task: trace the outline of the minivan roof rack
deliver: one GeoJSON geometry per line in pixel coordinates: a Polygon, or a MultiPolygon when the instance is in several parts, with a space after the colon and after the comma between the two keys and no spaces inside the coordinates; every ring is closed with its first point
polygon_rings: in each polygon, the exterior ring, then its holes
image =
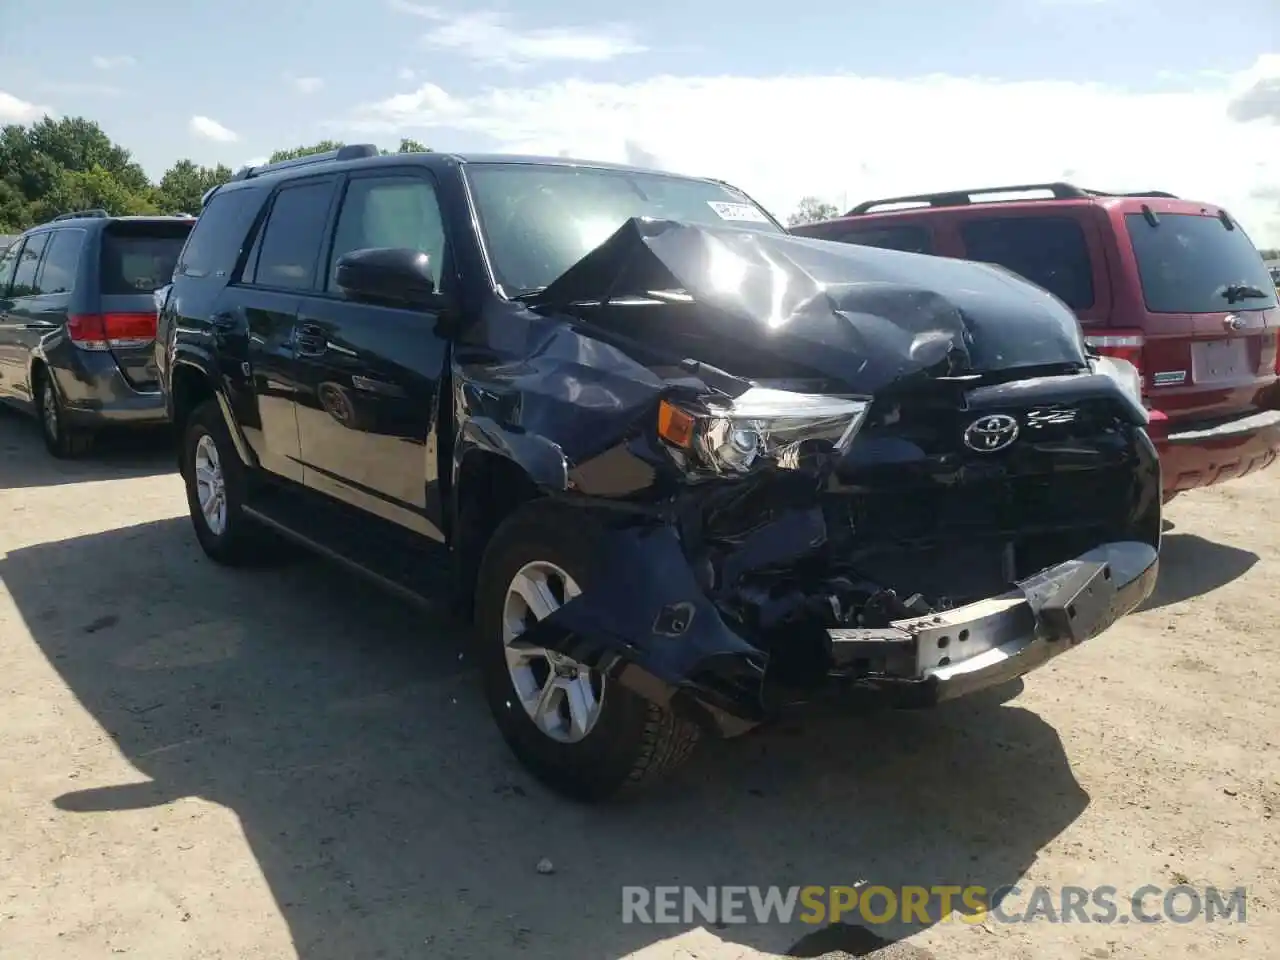
{"type": "Polygon", "coordinates": [[[105,209],[97,208],[69,212],[55,216],[51,222],[66,221],[64,220],[91,218],[97,219],[104,218],[109,218],[110,214],[105,209]]]}
{"type": "Polygon", "coordinates": [[[898,197],[865,201],[847,211],[843,216],[855,216],[867,213],[878,207],[909,203],[931,207],[948,207],[963,206],[978,202],[986,203],[1009,202],[1022,198],[978,199],[986,195],[1048,191],[1055,200],[1107,197],[1157,198],[1178,199],[1174,194],[1156,190],[1116,193],[1081,188],[1069,183],[1055,182],[1001,186],[898,197]]]}
{"type": "Polygon", "coordinates": [[[334,150],[321,153],[311,154],[270,164],[266,164],[253,167],[247,166],[243,167],[232,176],[231,182],[241,181],[255,177],[287,169],[327,162],[337,162],[368,158],[378,155],[377,147],[372,144],[350,144],[334,150]]]}

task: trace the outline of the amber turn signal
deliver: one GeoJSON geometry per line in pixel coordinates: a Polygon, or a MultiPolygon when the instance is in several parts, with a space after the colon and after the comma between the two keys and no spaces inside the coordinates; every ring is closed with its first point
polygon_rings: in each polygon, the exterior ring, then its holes
{"type": "Polygon", "coordinates": [[[660,402],[658,417],[658,434],[669,443],[681,448],[688,448],[692,441],[695,422],[694,417],[665,400],[660,402]]]}

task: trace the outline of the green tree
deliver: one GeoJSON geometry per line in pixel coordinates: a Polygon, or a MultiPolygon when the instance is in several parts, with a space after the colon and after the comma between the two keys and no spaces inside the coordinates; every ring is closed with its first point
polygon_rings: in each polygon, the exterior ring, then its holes
{"type": "Polygon", "coordinates": [[[802,198],[796,210],[787,217],[787,226],[796,226],[831,219],[839,215],[839,211],[834,204],[821,200],[813,195],[802,198]]]}
{"type": "Polygon", "coordinates": [[[213,187],[230,180],[234,172],[223,163],[213,167],[200,166],[188,159],[182,159],[169,168],[161,178],[156,193],[157,204],[165,212],[199,214],[203,195],[213,187]]]}
{"type": "Polygon", "coordinates": [[[302,146],[286,149],[277,150],[270,155],[268,163],[275,163],[295,159],[314,154],[327,152],[339,149],[345,145],[342,141],[323,140],[309,146],[302,146]]]}
{"type": "MultiPolygon", "coordinates": [[[[170,213],[199,213],[202,197],[211,187],[231,179],[232,171],[227,165],[202,166],[189,159],[178,160],[154,185],[129,151],[113,141],[95,122],[83,117],[56,118],[45,117],[27,126],[12,124],[0,127],[0,233],[16,233],[60,214],[82,209],[101,208],[114,215],[170,213]]],[[[274,151],[269,160],[275,162],[338,149],[344,145],[341,141],[325,140],[315,144],[274,151]]],[[[429,148],[417,140],[403,138],[395,151],[381,149],[381,154],[429,152],[429,148]]]]}
{"type": "MultiPolygon", "coordinates": [[[[275,163],[320,153],[324,153],[339,149],[346,146],[345,142],[326,139],[311,145],[278,150],[270,155],[268,162],[275,163]]],[[[431,150],[419,141],[409,138],[402,138],[397,149],[393,151],[383,148],[379,150],[381,155],[399,154],[423,152],[431,152],[431,150]]]]}

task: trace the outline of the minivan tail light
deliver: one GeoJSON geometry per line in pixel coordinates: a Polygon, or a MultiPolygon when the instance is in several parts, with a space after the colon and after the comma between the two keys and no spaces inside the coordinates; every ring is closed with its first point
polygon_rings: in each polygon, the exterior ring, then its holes
{"type": "Polygon", "coordinates": [[[70,315],[67,320],[68,336],[78,348],[90,351],[101,351],[145,347],[155,340],[157,324],[156,314],[152,312],[132,313],[82,314],[70,315]]]}
{"type": "Polygon", "coordinates": [[[1106,334],[1086,335],[1086,343],[1102,355],[1125,360],[1134,366],[1138,371],[1140,376],[1145,376],[1142,362],[1145,339],[1141,332],[1115,331],[1106,334]]]}

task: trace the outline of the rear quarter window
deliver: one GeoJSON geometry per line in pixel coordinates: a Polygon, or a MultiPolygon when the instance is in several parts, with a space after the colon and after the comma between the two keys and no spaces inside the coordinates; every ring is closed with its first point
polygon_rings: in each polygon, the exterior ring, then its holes
{"type": "Polygon", "coordinates": [[[1074,310],[1088,309],[1095,304],[1093,273],[1088,244],[1083,230],[1078,222],[1068,217],[1006,217],[966,219],[959,228],[967,259],[1003,266],[1053,294],[1074,310]]]}
{"type": "Polygon", "coordinates": [[[1160,214],[1154,227],[1140,214],[1125,215],[1126,228],[1135,256],[1146,306],[1152,313],[1207,313],[1274,308],[1277,304],[1276,287],[1261,257],[1242,228],[1228,229],[1218,217],[1184,214],[1160,214]]]}
{"type": "Polygon", "coordinates": [[[192,230],[179,258],[175,276],[198,278],[222,274],[228,276],[238,263],[242,249],[265,198],[265,191],[250,189],[217,191],[204,207],[192,230]]]}
{"type": "Polygon", "coordinates": [[[933,254],[933,245],[931,236],[927,227],[912,225],[897,225],[851,230],[836,233],[822,234],[826,238],[848,243],[922,254],[933,254]]]}

